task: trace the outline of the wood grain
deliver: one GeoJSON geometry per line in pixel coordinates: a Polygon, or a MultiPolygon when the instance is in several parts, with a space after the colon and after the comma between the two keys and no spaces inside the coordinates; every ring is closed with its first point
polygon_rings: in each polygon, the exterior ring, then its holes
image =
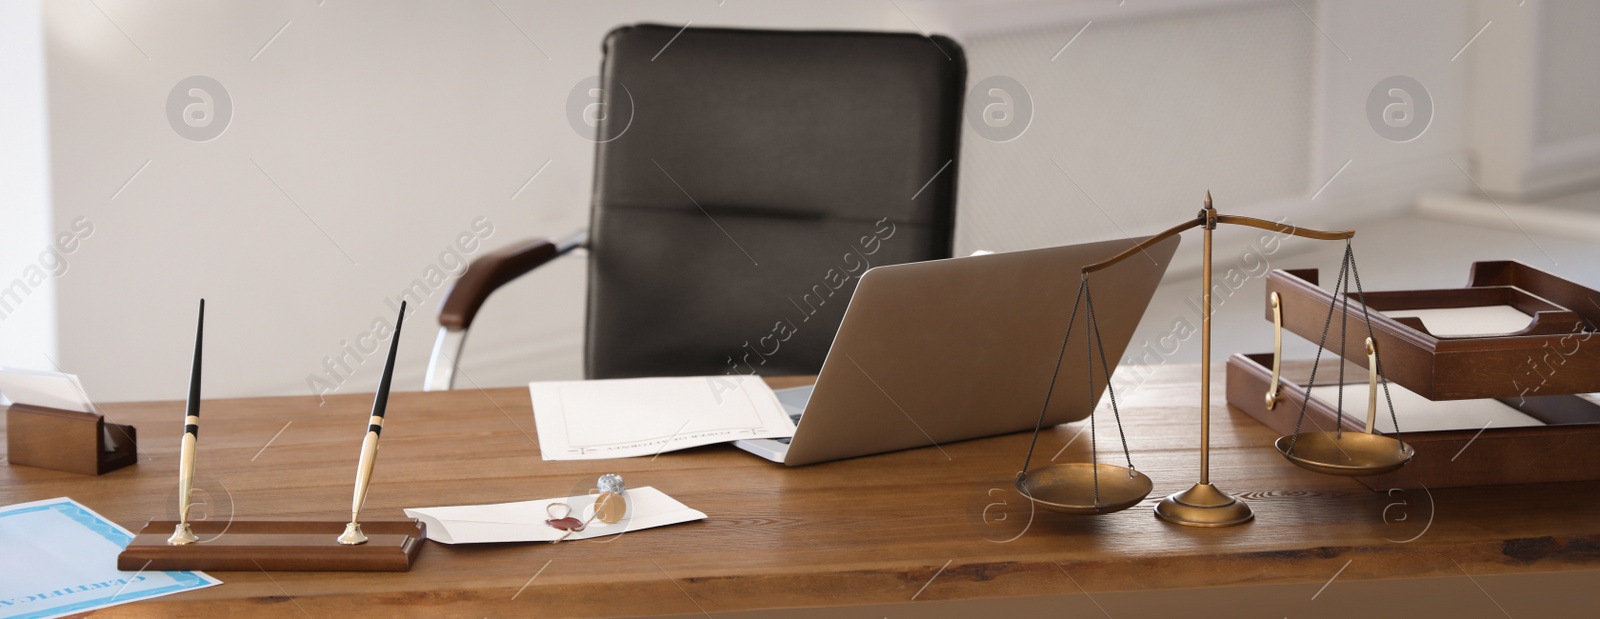
{"type": "MultiPolygon", "coordinates": [[[[1374,494],[1351,479],[1318,476],[1291,466],[1271,449],[1275,434],[1238,412],[1214,415],[1211,480],[1251,502],[1257,517],[1250,525],[1212,530],[1182,528],[1156,521],[1150,509],[1163,495],[1187,488],[1198,477],[1196,367],[1167,365],[1133,390],[1118,393],[1135,465],[1155,480],[1155,493],[1137,508],[1096,518],[1034,512],[1010,488],[1030,436],[1021,434],[943,445],[945,453],[927,448],[788,470],[724,445],[626,460],[561,462],[540,461],[526,388],[393,394],[375,478],[363,513],[374,519],[402,518],[401,508],[527,500],[576,493],[607,471],[623,474],[631,486],[651,485],[711,516],[705,521],[563,544],[425,545],[411,572],[398,573],[217,572],[225,585],[111,609],[108,616],[216,616],[235,613],[326,616],[617,616],[1075,593],[1079,583],[1088,592],[1283,583],[1324,583],[1347,563],[1340,580],[1460,575],[1456,565],[1473,574],[1588,569],[1600,565],[1600,483],[1575,483],[1374,494]]],[[[354,394],[329,398],[291,397],[208,401],[197,475],[206,518],[342,519],[346,513],[371,395],[354,394]]],[[[0,466],[0,505],[68,495],[132,530],[173,515],[182,402],[104,404],[109,419],[141,427],[140,464],[96,478],[15,465],[0,466]]],[[[1035,460],[1088,460],[1090,436],[1081,422],[1046,430],[1035,460]]],[[[1113,423],[1098,428],[1102,461],[1121,462],[1113,423]]],[[[1215,410],[1224,410],[1223,389],[1213,389],[1215,410]]]]}

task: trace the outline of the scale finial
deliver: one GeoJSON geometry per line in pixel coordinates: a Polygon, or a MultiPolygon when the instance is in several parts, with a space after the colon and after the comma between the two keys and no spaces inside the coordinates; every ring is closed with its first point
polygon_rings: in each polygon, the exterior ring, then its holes
{"type": "Polygon", "coordinates": [[[1213,203],[1211,193],[1208,188],[1204,204],[1204,209],[1213,209],[1213,203]]]}

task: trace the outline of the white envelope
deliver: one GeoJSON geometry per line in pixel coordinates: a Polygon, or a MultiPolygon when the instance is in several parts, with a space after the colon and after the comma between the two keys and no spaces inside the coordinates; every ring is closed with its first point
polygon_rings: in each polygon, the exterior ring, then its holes
{"type": "MultiPolygon", "coordinates": [[[[447,544],[554,541],[565,533],[544,523],[551,516],[547,509],[549,505],[563,503],[570,507],[570,516],[586,521],[593,513],[593,505],[598,495],[581,495],[569,497],[509,503],[404,509],[406,516],[425,522],[427,539],[447,544]]],[[[565,539],[569,541],[616,535],[638,530],[704,519],[706,514],[690,508],[653,487],[646,486],[625,490],[627,508],[623,519],[616,524],[606,524],[597,519],[590,521],[583,531],[575,532],[565,539]]]]}

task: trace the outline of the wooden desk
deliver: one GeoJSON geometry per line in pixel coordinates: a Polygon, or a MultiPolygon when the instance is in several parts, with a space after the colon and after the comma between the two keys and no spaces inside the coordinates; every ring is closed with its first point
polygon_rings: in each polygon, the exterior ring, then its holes
{"type": "MultiPolygon", "coordinates": [[[[1339,581],[1600,568],[1600,489],[1592,483],[1377,494],[1351,480],[1319,476],[1290,466],[1270,448],[1274,435],[1239,413],[1214,415],[1212,478],[1222,489],[1246,496],[1257,513],[1254,524],[1215,530],[1174,527],[1152,517],[1153,502],[1195,482],[1198,464],[1194,366],[1163,367],[1136,391],[1120,394],[1135,464],[1155,480],[1155,493],[1140,507],[1099,518],[1037,513],[1023,532],[1029,510],[1010,488],[1029,438],[1020,434],[795,469],[770,464],[725,445],[626,461],[541,462],[526,389],[394,394],[365,514],[371,518],[398,518],[403,507],[503,502],[566,495],[588,486],[603,472],[620,472],[632,486],[652,485],[711,516],[706,521],[626,534],[610,541],[474,546],[426,545],[411,573],[391,574],[220,572],[224,585],[109,610],[110,615],[168,616],[246,613],[323,616],[521,616],[648,615],[1078,593],[1140,590],[1339,581]]],[[[289,517],[344,518],[371,395],[332,396],[324,406],[308,396],[206,402],[197,488],[208,492],[207,516],[289,517]]],[[[0,466],[0,505],[68,495],[132,530],[174,511],[181,402],[105,404],[109,419],[138,426],[144,453],[137,465],[98,478],[18,466],[0,466]]],[[[1040,439],[1037,461],[1087,459],[1089,434],[1078,423],[1048,430],[1040,439]]],[[[1121,462],[1112,423],[1101,425],[1101,458],[1121,462]]],[[[1225,411],[1219,373],[1214,410],[1225,411]]]]}

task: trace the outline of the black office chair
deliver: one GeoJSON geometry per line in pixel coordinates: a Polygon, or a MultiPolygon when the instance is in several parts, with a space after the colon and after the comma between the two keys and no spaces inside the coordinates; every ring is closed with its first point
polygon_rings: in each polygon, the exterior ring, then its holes
{"type": "Polygon", "coordinates": [[[889,33],[768,31],[644,25],[616,28],[605,39],[600,83],[607,111],[600,120],[590,229],[556,242],[533,239],[478,257],[448,293],[438,314],[441,327],[426,379],[426,390],[452,388],[455,365],[473,318],[487,297],[500,286],[577,247],[588,246],[590,258],[585,374],[590,378],[747,373],[769,375],[818,373],[860,273],[872,266],[950,257],[965,63],[961,47],[948,38],[889,33]]]}

